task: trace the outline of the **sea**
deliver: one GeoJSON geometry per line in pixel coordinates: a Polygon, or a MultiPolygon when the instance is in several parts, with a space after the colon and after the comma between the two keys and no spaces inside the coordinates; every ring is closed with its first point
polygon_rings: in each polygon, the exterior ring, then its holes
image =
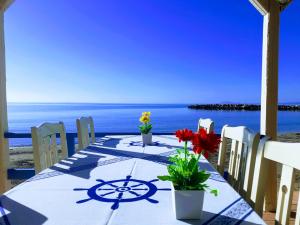
{"type": "MultiPolygon", "coordinates": [[[[138,128],[139,124],[139,118],[142,112],[147,111],[151,111],[151,122],[153,126],[153,132],[165,132],[172,133],[179,129],[185,128],[197,130],[197,123],[199,118],[211,118],[215,123],[215,132],[219,134],[222,128],[225,124],[232,126],[244,125],[255,131],[259,131],[260,115],[260,111],[224,111],[196,110],[188,109],[187,104],[109,104],[75,103],[8,103],[8,115],[9,131],[19,133],[30,133],[30,127],[39,125],[44,122],[56,122],[60,121],[64,122],[67,132],[76,132],[76,118],[83,116],[92,116],[94,120],[96,132],[139,132],[138,128]]],[[[278,129],[280,133],[291,132],[300,132],[300,112],[282,111],[278,113],[278,129]]],[[[31,140],[25,139],[10,139],[10,146],[31,145],[31,140]]]]}

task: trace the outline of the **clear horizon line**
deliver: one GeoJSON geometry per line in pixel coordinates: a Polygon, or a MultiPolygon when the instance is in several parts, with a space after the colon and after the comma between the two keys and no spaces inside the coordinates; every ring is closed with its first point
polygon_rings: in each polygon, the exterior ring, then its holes
{"type": "MultiPolygon", "coordinates": [[[[8,101],[7,104],[137,104],[135,105],[144,104],[153,104],[170,105],[174,105],[178,104],[183,105],[199,105],[204,104],[202,105],[211,104],[255,104],[260,105],[260,103],[259,102],[253,103],[255,102],[250,103],[250,102],[245,103],[245,102],[222,102],[202,103],[165,103],[149,102],[145,103],[137,102],[46,102],[48,101],[42,102],[32,102],[28,101],[28,102],[23,101],[25,102],[19,101],[21,102],[15,101],[8,101]]],[[[278,102],[278,104],[300,104],[300,101],[290,101],[288,102],[278,102]]]]}

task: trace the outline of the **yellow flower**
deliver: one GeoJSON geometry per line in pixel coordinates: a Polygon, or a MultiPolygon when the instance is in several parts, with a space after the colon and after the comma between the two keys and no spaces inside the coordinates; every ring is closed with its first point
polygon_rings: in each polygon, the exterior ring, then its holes
{"type": "Polygon", "coordinates": [[[149,123],[150,121],[150,120],[149,116],[141,116],[140,118],[140,122],[143,123],[149,123]]]}
{"type": "Polygon", "coordinates": [[[143,111],[142,116],[145,116],[150,117],[151,113],[152,112],[144,112],[143,111]]]}

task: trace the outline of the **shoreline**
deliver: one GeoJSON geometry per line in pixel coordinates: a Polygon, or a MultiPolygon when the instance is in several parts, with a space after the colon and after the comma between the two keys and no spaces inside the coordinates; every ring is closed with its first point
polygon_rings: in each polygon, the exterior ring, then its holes
{"type": "MultiPolygon", "coordinates": [[[[204,110],[223,111],[260,111],[261,107],[260,105],[256,104],[193,104],[186,106],[190,109],[195,110],[204,110]]],[[[282,104],[278,105],[278,111],[300,111],[300,105],[285,105],[282,104]]]]}

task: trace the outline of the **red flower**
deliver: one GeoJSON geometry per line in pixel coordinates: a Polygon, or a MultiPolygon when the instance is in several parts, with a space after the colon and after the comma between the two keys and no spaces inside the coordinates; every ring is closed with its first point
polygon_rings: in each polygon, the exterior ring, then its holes
{"type": "Polygon", "coordinates": [[[184,129],[182,130],[177,130],[176,132],[176,136],[179,140],[179,142],[184,141],[184,142],[186,141],[190,141],[192,140],[194,135],[192,130],[184,129]]]}
{"type": "Polygon", "coordinates": [[[199,130],[199,132],[194,134],[192,141],[194,148],[193,146],[193,151],[197,154],[201,154],[204,150],[204,155],[206,158],[210,154],[217,152],[220,142],[221,142],[219,137],[213,132],[211,132],[207,134],[206,130],[202,128],[202,129],[199,130]]]}

